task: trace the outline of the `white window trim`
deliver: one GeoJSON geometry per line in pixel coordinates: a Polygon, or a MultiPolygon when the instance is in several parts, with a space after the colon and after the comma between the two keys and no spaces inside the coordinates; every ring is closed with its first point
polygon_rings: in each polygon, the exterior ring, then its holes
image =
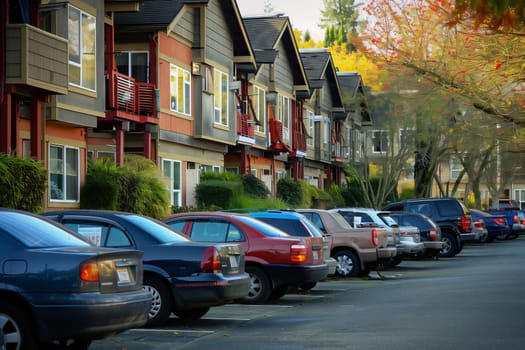
{"type": "MultiPolygon", "coordinates": [[[[97,54],[96,50],[97,46],[96,36],[97,32],[97,28],[96,17],[78,8],[73,6],[69,6],[68,11],[68,22],[69,20],[69,11],[75,10],[79,12],[79,39],[79,56],[80,62],[72,61],[68,59],[68,64],[80,68],[80,84],[73,83],[69,81],[70,85],[83,89],[95,92],[97,85],[97,68],[96,61],[97,54]],[[94,61],[94,70],[93,74],[94,82],[94,89],[82,85],[83,67],[82,59],[83,53],[83,46],[82,41],[83,37],[82,24],[82,18],[84,14],[87,17],[91,17],[95,23],[95,27],[94,31],[95,35],[93,39],[94,41],[94,48],[95,52],[92,53],[95,58],[94,61]]],[[[72,33],[68,33],[68,35],[72,35],[72,33]]]]}
{"type": "Polygon", "coordinates": [[[182,206],[182,161],[169,159],[162,159],[162,172],[164,175],[165,169],[165,163],[168,163],[170,167],[169,188],[168,189],[170,193],[170,204],[173,206],[182,206]],[[180,189],[174,189],[174,175],[173,171],[175,162],[179,164],[179,178],[181,182],[179,185],[180,189]],[[175,203],[174,198],[177,198],[177,203],[175,203]]]}
{"type": "MultiPolygon", "coordinates": [[[[259,113],[262,109],[263,113],[262,115],[258,114],[256,116],[261,125],[255,125],[255,131],[259,133],[265,133],[266,129],[267,112],[266,97],[266,91],[258,86],[254,85],[253,88],[253,96],[256,96],[257,102],[254,107],[256,113],[259,113]]],[[[247,106],[246,110],[248,110],[249,106],[247,106]]]]}
{"type": "Polygon", "coordinates": [[[229,81],[228,74],[214,67],[214,73],[213,71],[214,79],[214,85],[219,87],[220,91],[216,91],[214,86],[214,99],[213,106],[214,124],[229,127],[229,81]],[[223,103],[222,99],[225,92],[227,97],[226,106],[226,111],[223,111],[223,103]],[[226,86],[224,87],[222,83],[224,77],[226,77],[226,86]],[[216,112],[219,112],[220,120],[217,120],[216,116],[216,112]],[[222,117],[224,115],[226,116],[224,124],[222,117]],[[218,80],[215,76],[215,73],[219,75],[218,80]],[[219,101],[216,100],[219,99],[219,101]]]}
{"type": "MultiPolygon", "coordinates": [[[[48,159],[48,171],[49,183],[48,187],[49,193],[49,198],[50,202],[73,203],[78,203],[80,198],[80,149],[77,147],[72,147],[64,145],[54,144],[49,144],[48,154],[51,155],[51,148],[53,147],[62,148],[64,157],[63,162],[63,169],[62,167],[63,175],[63,181],[62,185],[64,190],[67,189],[67,169],[65,168],[67,164],[67,159],[65,159],[68,149],[76,150],[77,164],[77,173],[76,177],[77,181],[76,188],[76,200],[60,199],[51,198],[52,191],[51,188],[52,184],[51,179],[51,168],[50,163],[51,159],[48,159]]],[[[67,193],[63,196],[67,198],[67,193]]]]}
{"type": "Polygon", "coordinates": [[[170,110],[174,112],[182,114],[187,116],[191,116],[191,96],[192,92],[191,81],[191,75],[189,71],[182,68],[173,64],[170,64],[170,110]],[[182,90],[183,100],[178,102],[179,90],[178,92],[179,87],[178,80],[179,75],[182,75],[183,81],[183,92],[182,90]],[[177,105],[173,106],[172,97],[176,97],[177,105]],[[186,86],[189,86],[189,96],[186,96],[186,86]],[[188,107],[188,111],[184,110],[187,102],[189,102],[188,107]],[[175,84],[172,83],[172,77],[176,78],[175,79],[175,84]],[[171,91],[173,86],[174,85],[175,91],[171,91]]]}

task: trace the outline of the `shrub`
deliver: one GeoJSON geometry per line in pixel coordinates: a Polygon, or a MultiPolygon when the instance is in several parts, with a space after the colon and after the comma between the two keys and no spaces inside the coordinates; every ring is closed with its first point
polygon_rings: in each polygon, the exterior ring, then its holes
{"type": "Polygon", "coordinates": [[[265,183],[261,180],[255,176],[251,174],[246,174],[241,177],[244,192],[247,194],[252,196],[256,198],[267,198],[270,192],[265,183]]]}
{"type": "Polygon", "coordinates": [[[287,177],[287,178],[280,179],[277,183],[277,198],[285,202],[292,207],[299,207],[303,203],[304,197],[303,192],[301,189],[301,184],[297,181],[291,178],[287,177]]]}
{"type": "Polygon", "coordinates": [[[41,211],[43,204],[47,181],[47,171],[42,163],[36,161],[30,158],[24,158],[8,155],[0,155],[0,183],[2,190],[2,194],[0,194],[0,206],[35,212],[41,211]]]}
{"type": "Polygon", "coordinates": [[[214,206],[224,209],[230,207],[235,193],[241,193],[242,185],[240,181],[209,180],[205,181],[201,181],[196,187],[196,199],[198,207],[204,208],[214,206]]]}
{"type": "Polygon", "coordinates": [[[280,200],[273,199],[269,198],[257,198],[243,194],[236,194],[232,200],[231,206],[226,209],[243,208],[255,208],[270,209],[268,208],[278,209],[287,208],[288,204],[280,200]]]}
{"type": "Polygon", "coordinates": [[[109,159],[103,158],[101,160],[95,161],[89,159],[85,182],[80,191],[80,208],[89,209],[97,209],[116,210],[118,206],[118,200],[119,186],[117,174],[117,167],[109,159]]]}

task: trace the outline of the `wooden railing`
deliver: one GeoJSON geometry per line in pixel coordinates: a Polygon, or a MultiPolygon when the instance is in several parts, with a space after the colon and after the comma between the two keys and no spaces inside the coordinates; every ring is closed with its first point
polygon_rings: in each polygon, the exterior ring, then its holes
{"type": "Polygon", "coordinates": [[[254,127],[252,123],[249,122],[250,118],[251,117],[247,114],[243,114],[240,112],[237,113],[237,131],[238,135],[253,138],[255,137],[254,127]]]}
{"type": "Polygon", "coordinates": [[[108,82],[108,109],[119,110],[139,115],[154,116],[156,111],[155,104],[156,100],[155,89],[155,85],[150,83],[142,83],[136,82],[134,78],[128,76],[115,71],[109,73],[108,82]]]}

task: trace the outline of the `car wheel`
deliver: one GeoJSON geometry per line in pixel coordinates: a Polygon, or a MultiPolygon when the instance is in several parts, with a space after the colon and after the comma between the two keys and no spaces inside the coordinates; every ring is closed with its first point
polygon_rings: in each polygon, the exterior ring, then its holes
{"type": "Polygon", "coordinates": [[[360,269],[362,270],[358,273],[357,277],[365,277],[369,275],[372,269],[372,265],[368,264],[366,265],[365,265],[364,269],[360,269]]]}
{"type": "Polygon", "coordinates": [[[0,335],[2,335],[0,343],[0,349],[17,349],[34,350],[38,349],[36,342],[36,336],[33,332],[31,322],[27,315],[22,308],[11,302],[3,300],[0,303],[0,335]]]}
{"type": "Polygon", "coordinates": [[[517,239],[519,235],[517,234],[509,234],[507,238],[507,240],[512,240],[517,239]]]}
{"type": "Polygon", "coordinates": [[[153,277],[144,277],[143,288],[151,294],[152,298],[151,305],[148,316],[148,320],[146,326],[157,326],[165,324],[169,319],[173,305],[171,294],[167,286],[159,278],[153,277]]]}
{"type": "Polygon", "coordinates": [[[174,313],[178,318],[186,320],[193,320],[198,319],[204,316],[210,309],[209,307],[203,307],[201,308],[187,309],[174,311],[174,313]]]}
{"type": "Polygon", "coordinates": [[[404,259],[403,256],[399,255],[396,256],[390,260],[390,265],[391,267],[398,266],[403,260],[404,259]]]}
{"type": "Polygon", "coordinates": [[[446,232],[447,233],[442,233],[442,240],[444,243],[443,247],[440,252],[439,256],[442,257],[452,257],[456,255],[458,251],[458,244],[456,235],[446,232]]]}
{"type": "Polygon", "coordinates": [[[241,303],[254,304],[264,303],[269,300],[272,290],[270,281],[265,272],[261,269],[257,267],[253,266],[246,266],[245,271],[250,275],[250,287],[247,295],[241,299],[241,303]]]}
{"type": "Polygon", "coordinates": [[[358,256],[352,251],[346,250],[342,250],[344,251],[339,251],[332,256],[337,261],[336,274],[343,277],[357,277],[360,273],[360,262],[358,256]]]}
{"type": "Polygon", "coordinates": [[[299,286],[301,290],[306,291],[308,291],[314,288],[317,284],[317,282],[308,282],[310,283],[306,283],[302,284],[299,286]]]}
{"type": "Polygon", "coordinates": [[[269,298],[269,300],[275,301],[283,297],[288,292],[289,288],[287,285],[283,285],[285,286],[279,286],[273,289],[273,290],[269,298]]]}

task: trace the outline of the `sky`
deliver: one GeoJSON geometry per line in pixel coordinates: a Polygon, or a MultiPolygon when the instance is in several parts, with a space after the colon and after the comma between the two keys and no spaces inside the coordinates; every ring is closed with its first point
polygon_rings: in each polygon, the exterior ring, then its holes
{"type": "MultiPolygon", "coordinates": [[[[271,0],[270,3],[274,10],[271,14],[283,13],[284,15],[289,17],[293,29],[299,29],[304,33],[307,29],[314,40],[323,40],[324,36],[324,31],[318,27],[321,15],[321,10],[323,7],[323,0],[271,0]]],[[[260,15],[269,15],[264,13],[264,8],[265,0],[237,0],[238,6],[243,17],[248,17],[260,15]]]]}

